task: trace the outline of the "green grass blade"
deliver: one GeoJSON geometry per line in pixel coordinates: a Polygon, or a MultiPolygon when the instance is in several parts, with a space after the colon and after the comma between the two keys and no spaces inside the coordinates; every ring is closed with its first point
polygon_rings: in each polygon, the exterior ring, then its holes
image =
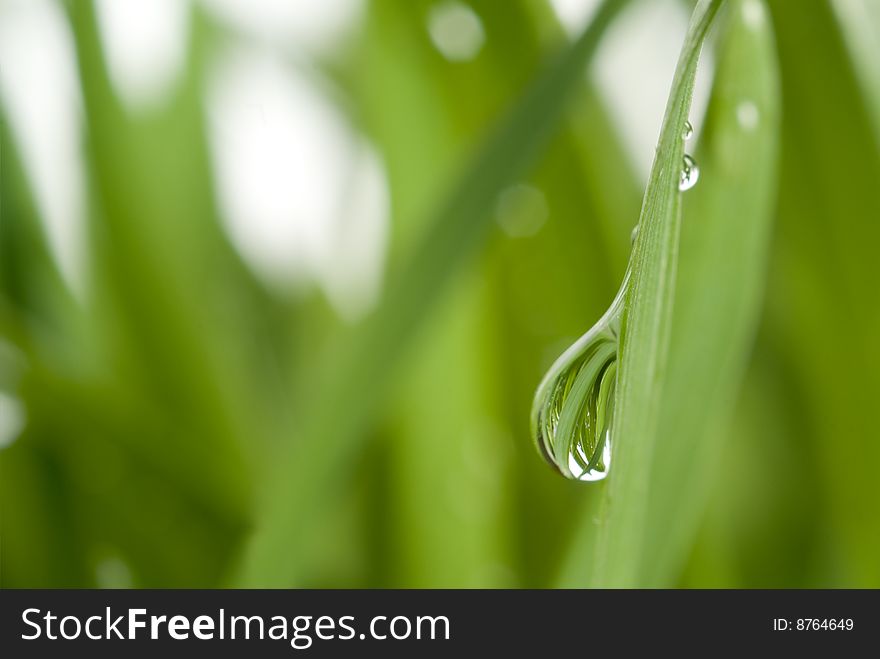
{"type": "Polygon", "coordinates": [[[3,158],[3,165],[0,169],[0,201],[2,208],[0,215],[0,328],[24,349],[33,348],[41,333],[45,336],[47,327],[53,332],[58,331],[58,325],[76,315],[76,306],[50,252],[47,237],[40,223],[32,191],[26,177],[19,153],[4,112],[0,108],[0,152],[3,158]]]}
{"type": "MultiPolygon", "coordinates": [[[[630,248],[629,233],[642,198],[606,109],[587,79],[568,103],[567,117],[526,182],[546,198],[550,217],[534,236],[513,239],[496,232],[475,266],[456,278],[413,345],[381,414],[382,420],[353,473],[363,474],[370,455],[382,459],[382,487],[366,524],[390,534],[366,561],[385,586],[504,586],[544,584],[553,562],[545,547],[563,548],[570,528],[560,516],[547,515],[544,499],[557,502],[560,489],[580,503],[585,492],[572,490],[533,457],[522,415],[530,401],[518,402],[520,392],[531,393],[540,368],[531,365],[548,343],[570,333],[560,315],[574,328],[600,308],[607,288],[612,294],[630,248]],[[538,314],[552,330],[538,340],[522,314],[538,314]],[[559,253],[559,244],[571,246],[571,259],[559,253]],[[518,540],[529,545],[518,552],[512,543],[518,540]]],[[[358,64],[346,77],[356,82],[365,129],[382,153],[394,201],[389,271],[395,272],[397,256],[405,256],[428,218],[416,211],[444,192],[451,173],[466,162],[475,141],[535,76],[549,44],[566,42],[549,5],[523,0],[475,5],[489,39],[478,57],[464,65],[445,60],[424,34],[426,3],[375,2],[367,16],[366,43],[350,58],[358,64]],[[481,103],[461,104],[461,98],[479,98],[481,103]]],[[[302,570],[316,583],[315,569],[310,561],[302,570]]],[[[324,507],[321,517],[336,515],[336,507],[324,507]]]]}
{"type": "Polygon", "coordinates": [[[880,4],[874,0],[832,0],[832,7],[838,20],[856,72],[867,100],[870,104],[876,138],[880,144],[880,4]]]}
{"type": "Polygon", "coordinates": [[[608,490],[608,501],[597,547],[596,583],[603,586],[622,587],[635,585],[642,554],[649,496],[648,483],[657,435],[664,374],[668,354],[679,235],[681,194],[678,186],[684,150],[683,132],[688,116],[700,51],[707,32],[721,4],[721,0],[702,0],[694,11],[675,74],[654,163],[650,174],[640,218],[640,229],[633,253],[632,280],[627,295],[621,330],[621,347],[616,420],[612,433],[615,455],[608,490]]]}
{"type": "MultiPolygon", "coordinates": [[[[0,327],[0,393],[20,395],[26,405],[32,371],[39,362],[60,352],[66,356],[64,342],[58,339],[78,317],[79,311],[52,258],[14,138],[10,133],[4,112],[0,108],[0,152],[3,156],[0,171],[0,327]]],[[[65,491],[68,484],[60,473],[56,461],[32,442],[33,431],[26,428],[13,444],[0,446],[0,504],[3,510],[0,522],[3,550],[0,554],[1,587],[79,586],[90,581],[82,540],[72,521],[71,497],[65,491]]]]}
{"type": "Polygon", "coordinates": [[[880,583],[880,563],[876,559],[880,530],[877,502],[880,498],[876,466],[880,461],[880,449],[873,410],[880,395],[880,352],[877,347],[880,319],[877,303],[877,246],[880,242],[880,197],[876,194],[880,173],[880,158],[869,99],[827,0],[813,2],[808,12],[796,3],[776,0],[769,2],[777,36],[783,95],[783,152],[780,184],[779,231],[767,310],[767,343],[790,363],[791,379],[804,389],[797,402],[804,429],[797,437],[813,452],[817,469],[810,484],[826,493],[823,514],[833,531],[825,533],[836,586],[877,587],[880,583]]]}
{"type": "Polygon", "coordinates": [[[686,569],[684,585],[697,587],[828,588],[877,586],[880,578],[876,556],[880,530],[877,512],[880,490],[875,466],[880,458],[872,410],[880,393],[877,341],[880,318],[875,304],[865,302],[876,298],[876,246],[880,237],[880,204],[875,189],[880,176],[880,159],[871,121],[870,93],[849,45],[846,24],[838,25],[828,0],[812,1],[808,12],[798,3],[769,0],[775,30],[783,99],[782,150],[778,205],[766,303],[757,346],[724,447],[722,471],[717,471],[710,512],[686,569]]]}
{"type": "MultiPolygon", "coordinates": [[[[67,3],[86,111],[87,161],[93,185],[88,233],[96,283],[95,306],[108,356],[127,390],[136,390],[135,381],[165,410],[180,418],[187,417],[202,426],[195,432],[211,440],[210,450],[186,441],[163,443],[132,433],[159,461],[165,455],[169,469],[176,469],[181,483],[203,493],[206,502],[237,523],[247,517],[250,484],[240,468],[244,453],[235,435],[237,404],[228,389],[241,376],[227,372],[231,351],[219,341],[220,330],[208,334],[203,328],[211,313],[219,317],[217,298],[229,305],[228,298],[208,294],[222,276],[226,290],[235,290],[239,275],[216,222],[209,162],[197,83],[203,63],[199,57],[202,24],[194,20],[192,53],[181,86],[167,106],[145,118],[130,116],[114,93],[101,43],[96,12],[92,2],[67,3]]],[[[216,321],[222,329],[233,323],[216,321]]]]}
{"type": "Polygon", "coordinates": [[[529,165],[550,136],[561,115],[566,98],[582,79],[583,69],[595,51],[602,33],[627,0],[606,0],[583,35],[543,75],[504,120],[465,172],[445,204],[440,207],[422,240],[373,315],[359,328],[320,381],[313,385],[314,398],[297,439],[277,461],[265,489],[261,514],[237,581],[239,585],[293,584],[297,579],[297,538],[307,524],[316,499],[322,496],[322,490],[346,465],[363,427],[384,396],[404,346],[445,284],[480,244],[488,230],[496,195],[529,165]]]}

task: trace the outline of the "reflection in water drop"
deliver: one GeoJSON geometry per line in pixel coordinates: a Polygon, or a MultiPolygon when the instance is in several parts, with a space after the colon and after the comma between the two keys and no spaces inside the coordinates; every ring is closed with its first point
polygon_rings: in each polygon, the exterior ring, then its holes
{"type": "MultiPolygon", "coordinates": [[[[609,472],[612,452],[611,437],[615,401],[619,337],[625,296],[630,278],[629,266],[622,284],[610,307],[595,325],[566,350],[549,369],[537,389],[531,412],[531,431],[540,453],[557,471],[567,478],[580,481],[596,481],[604,479],[609,472]]],[[[685,191],[693,187],[699,179],[699,168],[691,155],[684,154],[678,190],[685,191]]],[[[683,141],[689,139],[694,132],[690,122],[686,122],[682,134],[683,141]]],[[[641,227],[637,224],[631,232],[631,244],[635,244],[641,227]]]]}
{"type": "Polygon", "coordinates": [[[610,440],[616,382],[618,340],[624,295],[628,285],[629,275],[628,271],[620,290],[605,315],[585,334],[572,345],[552,366],[537,389],[532,410],[532,431],[540,452],[548,462],[567,478],[583,481],[595,481],[603,479],[608,474],[611,458],[611,444],[610,440]]]}
{"type": "Polygon", "coordinates": [[[689,155],[684,154],[679,184],[679,190],[684,191],[688,190],[694,187],[698,181],[700,172],[695,160],[689,155]]]}
{"type": "Polygon", "coordinates": [[[693,127],[690,121],[686,121],[684,128],[682,132],[682,138],[686,141],[690,139],[693,135],[693,127]]]}

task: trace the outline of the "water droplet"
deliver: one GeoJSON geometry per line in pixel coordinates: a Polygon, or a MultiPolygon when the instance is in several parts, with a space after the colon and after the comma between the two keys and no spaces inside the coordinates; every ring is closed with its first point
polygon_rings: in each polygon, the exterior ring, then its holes
{"type": "Polygon", "coordinates": [[[636,224],[638,225],[635,225],[631,232],[631,245],[634,245],[635,242],[639,232],[639,229],[640,225],[636,224]]]}
{"type": "Polygon", "coordinates": [[[561,355],[549,370],[537,389],[532,410],[532,431],[540,453],[555,469],[568,478],[581,481],[599,481],[608,474],[611,461],[611,432],[616,384],[618,342],[624,294],[630,277],[628,271],[620,290],[608,310],[596,324],[561,355]]]}
{"type": "Polygon", "coordinates": [[[686,141],[690,139],[693,135],[694,130],[692,125],[690,121],[686,121],[684,128],[682,132],[682,138],[686,141]]]}
{"type": "Polygon", "coordinates": [[[684,191],[688,190],[694,187],[698,181],[700,172],[695,160],[689,155],[685,154],[683,158],[682,168],[680,176],[679,186],[679,190],[684,191]]]}

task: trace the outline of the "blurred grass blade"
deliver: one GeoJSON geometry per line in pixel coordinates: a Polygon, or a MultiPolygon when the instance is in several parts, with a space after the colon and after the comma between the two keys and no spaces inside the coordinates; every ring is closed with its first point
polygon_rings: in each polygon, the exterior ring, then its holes
{"type": "MultiPolygon", "coordinates": [[[[366,455],[382,458],[382,493],[371,509],[370,529],[387,529],[388,536],[366,561],[383,586],[490,587],[544,583],[554,561],[544,552],[539,561],[529,561],[528,552],[561,551],[570,527],[545,511],[566,483],[547,474],[528,448],[521,417],[528,404],[511,399],[533,387],[532,358],[545,343],[523,332],[522,313],[539,315],[551,329],[548,341],[567,334],[566,323],[552,313],[571,319],[574,327],[603,303],[606,285],[613,290],[630,248],[629,234],[642,196],[603,101],[587,79],[570,100],[567,114],[534,171],[506,190],[529,190],[546,201],[550,216],[535,234],[525,238],[498,234],[473,266],[453,280],[401,368],[366,455]],[[518,552],[511,546],[516,528],[530,529],[519,537],[528,545],[518,552]],[[541,480],[524,483],[519,463],[541,480]],[[514,494],[527,505],[510,506],[514,494]],[[571,258],[560,252],[560,244],[569,247],[571,258]]],[[[364,126],[383,154],[395,205],[390,270],[394,272],[397,257],[407,255],[428,217],[412,211],[444,192],[451,173],[464,164],[477,140],[536,74],[548,43],[563,43],[565,37],[549,5],[526,0],[475,6],[489,39],[484,52],[463,69],[440,56],[436,46],[424,37],[424,8],[414,3],[374,3],[367,17],[366,37],[347,76],[364,86],[359,95],[369,122],[364,126]],[[481,111],[460,98],[483,97],[481,111]]],[[[307,561],[308,584],[317,582],[317,568],[307,561]]],[[[361,457],[354,471],[356,480],[367,466],[361,457]]],[[[325,505],[322,517],[334,516],[338,508],[325,505]]],[[[584,491],[572,492],[578,506],[584,491]]]]}
{"type": "Polygon", "coordinates": [[[841,26],[845,42],[851,54],[851,58],[865,94],[870,103],[876,139],[880,145],[880,3],[875,0],[832,0],[832,7],[841,26]]]}
{"type": "Polygon", "coordinates": [[[646,543],[651,551],[643,556],[639,585],[670,587],[679,571],[716,478],[720,441],[742,376],[757,323],[764,286],[767,252],[775,201],[779,111],[778,82],[770,19],[761,0],[739,0],[730,3],[707,121],[697,158],[703,173],[703,182],[684,198],[683,219],[669,364],[662,399],[646,520],[646,543]]]}
{"type": "Polygon", "coordinates": [[[721,0],[701,0],[694,11],[674,77],[655,159],[649,178],[639,222],[640,228],[633,253],[632,276],[621,326],[621,347],[615,422],[612,433],[615,456],[608,489],[608,501],[597,547],[596,584],[608,587],[635,586],[644,545],[649,493],[648,484],[657,435],[665,369],[668,355],[679,235],[681,194],[678,187],[684,151],[683,133],[688,116],[700,51],[707,32],[721,4],[721,0]]]}
{"type": "Polygon", "coordinates": [[[797,3],[775,0],[769,3],[774,20],[783,90],[783,152],[780,184],[779,231],[768,307],[768,339],[791,365],[794,380],[802,384],[804,399],[798,404],[807,431],[800,435],[816,454],[816,486],[828,493],[824,514],[834,530],[825,536],[836,586],[877,587],[880,583],[880,564],[876,557],[880,534],[877,468],[880,458],[875,417],[865,411],[875,409],[880,392],[880,311],[877,304],[877,246],[880,242],[880,196],[876,193],[880,174],[880,154],[874,134],[868,90],[863,87],[827,0],[815,1],[807,12],[797,3]],[[839,331],[841,340],[829,340],[839,331]]]}
{"type": "MultiPolygon", "coordinates": [[[[15,142],[3,111],[0,107],[0,203],[2,207],[0,214],[0,394],[11,394],[15,401],[27,394],[27,383],[36,364],[58,352],[59,337],[78,317],[79,310],[53,260],[15,142]]],[[[2,437],[13,444],[0,443],[0,501],[3,509],[1,534],[3,549],[0,553],[0,571],[4,587],[76,587],[89,582],[82,540],[76,531],[68,486],[52,455],[35,448],[27,416],[19,437],[2,437]]],[[[0,426],[8,426],[7,407],[0,410],[0,426]]]]}
{"type": "Polygon", "coordinates": [[[167,106],[142,119],[126,112],[112,87],[100,38],[95,7],[91,1],[67,3],[76,50],[85,106],[89,172],[95,182],[89,234],[96,272],[96,304],[110,348],[126,355],[113,354],[108,358],[125,364],[124,378],[131,389],[137,381],[163,408],[204,425],[200,434],[211,442],[210,448],[189,442],[174,442],[174,452],[154,437],[132,436],[177,472],[180,485],[196,492],[221,515],[239,522],[248,515],[249,484],[240,467],[243,451],[236,438],[235,397],[228,391],[235,380],[226,370],[231,352],[220,344],[218,333],[203,332],[207,314],[219,305],[210,293],[221,276],[227,284],[224,292],[235,287],[234,263],[217,226],[198,83],[203,64],[201,55],[204,24],[194,19],[192,54],[181,84],[167,106]]]}
{"type": "Polygon", "coordinates": [[[76,343],[88,366],[72,380],[50,378],[34,386],[29,407],[42,409],[46,419],[64,419],[65,430],[50,427],[43,433],[77,490],[84,518],[93,519],[105,542],[129,561],[137,586],[212,585],[225,570],[250,517],[252,486],[248,450],[258,445],[264,425],[253,423],[248,384],[253,383],[246,346],[259,343],[252,328],[261,316],[263,298],[224,237],[217,219],[201,94],[211,29],[197,7],[192,7],[186,64],[164,103],[142,113],[129,112],[121,103],[111,82],[94,1],[64,2],[73,39],[85,113],[85,149],[89,196],[88,239],[90,264],[89,319],[91,344],[76,343]],[[106,464],[112,460],[140,477],[128,479],[108,496],[94,496],[106,464]]]}
{"type": "Polygon", "coordinates": [[[0,150],[3,160],[0,170],[0,201],[2,208],[0,215],[0,329],[5,336],[14,340],[22,348],[28,349],[45,331],[40,325],[53,325],[53,330],[57,330],[57,325],[76,314],[76,307],[52,256],[44,230],[40,223],[33,195],[26,179],[21,159],[4,113],[0,110],[0,150]]]}
{"type": "Polygon", "coordinates": [[[487,233],[492,217],[491,209],[500,190],[524,171],[550,136],[564,108],[565,99],[582,79],[584,66],[594,54],[602,33],[627,0],[606,0],[585,32],[538,80],[498,127],[434,217],[426,233],[375,312],[354,334],[330,367],[312,387],[314,398],[298,437],[278,459],[264,491],[256,530],[236,582],[240,585],[288,585],[297,581],[297,540],[313,511],[314,503],[354,455],[355,442],[386,392],[403,348],[448,280],[462,267],[487,233]]]}

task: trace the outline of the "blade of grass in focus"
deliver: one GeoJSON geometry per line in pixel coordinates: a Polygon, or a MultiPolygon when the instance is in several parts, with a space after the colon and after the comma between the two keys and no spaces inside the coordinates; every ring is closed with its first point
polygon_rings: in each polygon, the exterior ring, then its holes
{"type": "Polygon", "coordinates": [[[674,77],[657,151],[646,190],[632,261],[632,279],[626,297],[621,327],[620,367],[612,438],[615,454],[607,491],[608,495],[596,549],[595,584],[607,587],[635,586],[645,547],[651,466],[656,447],[666,365],[669,349],[681,209],[681,194],[678,187],[684,152],[683,134],[688,116],[698,61],[703,41],[721,4],[721,0],[701,0],[695,8],[674,77]]]}
{"type": "Polygon", "coordinates": [[[314,383],[315,400],[297,438],[275,464],[264,491],[257,526],[236,582],[239,586],[290,585],[297,581],[296,538],[308,524],[314,501],[322,496],[321,489],[345,468],[365,424],[384,395],[404,345],[444,285],[480,243],[488,229],[492,206],[499,191],[523,171],[549,136],[562,111],[565,99],[581,78],[585,65],[594,53],[602,32],[627,0],[606,0],[583,35],[548,69],[498,127],[435,216],[423,238],[374,313],[343,348],[327,370],[326,380],[314,383]]]}

